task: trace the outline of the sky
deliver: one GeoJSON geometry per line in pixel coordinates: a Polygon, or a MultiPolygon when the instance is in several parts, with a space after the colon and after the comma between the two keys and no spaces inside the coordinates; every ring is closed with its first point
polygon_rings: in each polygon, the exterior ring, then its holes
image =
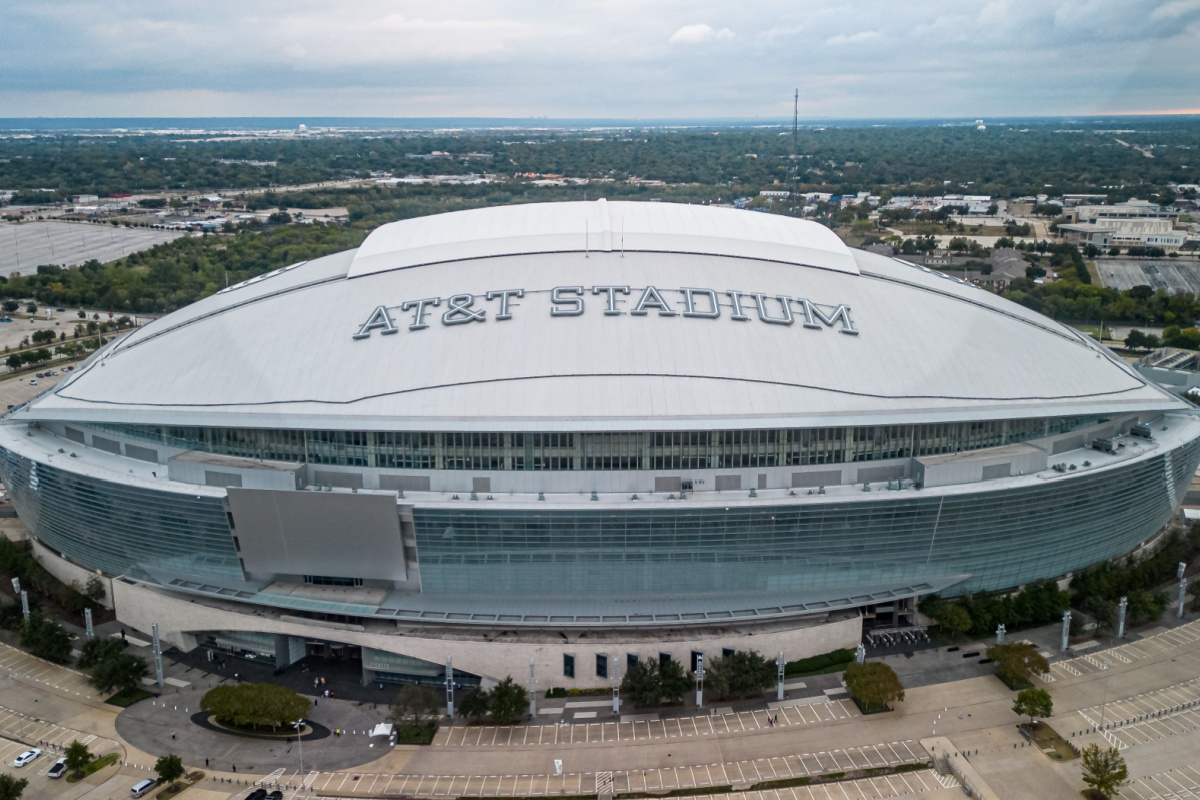
{"type": "Polygon", "coordinates": [[[740,0],[441,0],[437,2],[258,0],[187,2],[0,0],[0,117],[200,117],[213,116],[530,117],[613,119],[792,119],[793,91],[799,88],[802,119],[1045,116],[1200,111],[1200,0],[990,0],[854,0],[740,0]]]}

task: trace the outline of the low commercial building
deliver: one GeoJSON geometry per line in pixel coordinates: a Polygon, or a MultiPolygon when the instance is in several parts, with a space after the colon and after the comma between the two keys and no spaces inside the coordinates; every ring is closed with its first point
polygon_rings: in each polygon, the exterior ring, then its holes
{"type": "Polygon", "coordinates": [[[1172,222],[1166,219],[1149,219],[1107,218],[1089,222],[1059,224],[1058,228],[1065,241],[1079,245],[1093,245],[1102,249],[1113,247],[1126,248],[1133,247],[1160,248],[1166,251],[1178,251],[1188,239],[1187,231],[1174,230],[1172,222]]]}

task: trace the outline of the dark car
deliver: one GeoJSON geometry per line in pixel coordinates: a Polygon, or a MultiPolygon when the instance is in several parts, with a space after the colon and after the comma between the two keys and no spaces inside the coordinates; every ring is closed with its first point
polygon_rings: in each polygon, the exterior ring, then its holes
{"type": "Polygon", "coordinates": [[[266,800],[282,800],[283,795],[282,791],[278,790],[274,790],[266,796],[266,800]]]}
{"type": "Polygon", "coordinates": [[[267,791],[261,787],[253,791],[247,796],[245,800],[264,800],[267,796],[267,791]]]}

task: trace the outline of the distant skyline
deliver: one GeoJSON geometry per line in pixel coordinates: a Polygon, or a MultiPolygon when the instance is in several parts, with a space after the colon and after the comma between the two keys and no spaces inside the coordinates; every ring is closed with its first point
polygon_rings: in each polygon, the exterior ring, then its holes
{"type": "Polygon", "coordinates": [[[801,118],[938,118],[1200,113],[1200,0],[1137,3],[1127,0],[863,2],[701,2],[454,0],[435,4],[368,0],[343,5],[296,0],[176,4],[142,1],[31,3],[0,0],[0,117],[452,117],[588,119],[791,119],[793,89],[799,86],[801,118]]]}

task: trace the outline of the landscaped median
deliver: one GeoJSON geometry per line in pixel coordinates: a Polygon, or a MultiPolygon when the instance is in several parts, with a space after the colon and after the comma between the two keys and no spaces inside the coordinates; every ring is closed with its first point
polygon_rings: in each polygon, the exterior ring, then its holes
{"type": "Polygon", "coordinates": [[[115,764],[118,760],[118,753],[110,753],[92,760],[76,772],[68,773],[65,778],[66,783],[75,783],[100,770],[108,766],[115,764]]]}

